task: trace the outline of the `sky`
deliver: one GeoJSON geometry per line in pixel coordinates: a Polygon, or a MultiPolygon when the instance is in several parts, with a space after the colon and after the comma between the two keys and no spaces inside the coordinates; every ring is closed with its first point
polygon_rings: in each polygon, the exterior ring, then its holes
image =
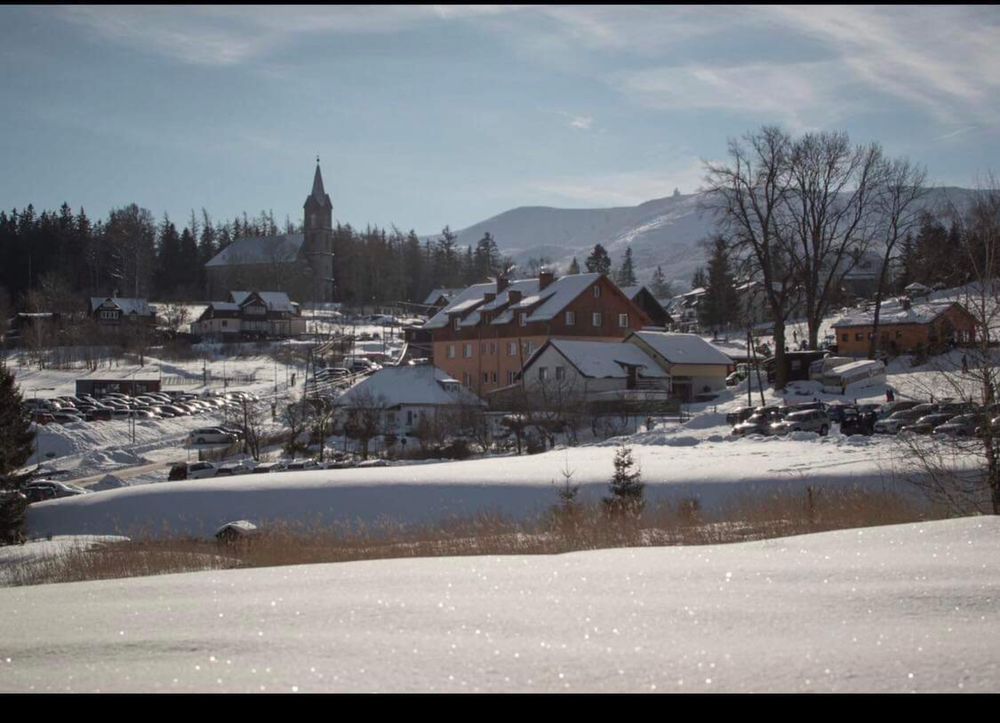
{"type": "Polygon", "coordinates": [[[1000,14],[997,6],[476,6],[147,6],[0,6],[0,208],[56,208],[65,202],[95,218],[132,202],[180,222],[203,208],[217,220],[268,210],[299,223],[318,155],[337,221],[435,233],[447,224],[458,230],[511,208],[528,205],[593,208],[636,204],[674,192],[692,193],[702,184],[703,162],[725,159],[728,140],[770,123],[792,132],[847,131],[855,142],[880,141],[888,153],[924,164],[933,183],[971,187],[989,171],[1000,171],[1000,14]]]}

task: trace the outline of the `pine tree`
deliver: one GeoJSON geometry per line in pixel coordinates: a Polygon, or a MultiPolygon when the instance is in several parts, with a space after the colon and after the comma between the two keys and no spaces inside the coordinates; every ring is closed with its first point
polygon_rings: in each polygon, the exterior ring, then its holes
{"type": "Polygon", "coordinates": [[[708,282],[706,273],[704,267],[699,267],[695,272],[692,278],[692,289],[705,288],[708,282]]]}
{"type": "Polygon", "coordinates": [[[626,518],[637,519],[641,514],[644,508],[644,485],[641,481],[641,474],[633,457],[631,447],[623,442],[616,452],[614,462],[614,474],[609,486],[612,497],[603,498],[604,509],[610,517],[620,519],[626,518]]]}
{"type": "Polygon", "coordinates": [[[658,299],[664,299],[673,296],[672,290],[670,285],[667,281],[660,265],[657,267],[651,279],[650,290],[654,297],[658,299]]]}
{"type": "Polygon", "coordinates": [[[6,366],[0,366],[0,486],[5,487],[9,485],[11,473],[24,465],[32,454],[35,433],[31,428],[30,420],[22,407],[23,399],[15,384],[14,376],[6,366]]]}
{"type": "Polygon", "coordinates": [[[739,301],[730,264],[728,247],[724,238],[716,237],[712,242],[705,287],[707,291],[699,305],[699,320],[703,328],[710,329],[726,328],[736,322],[739,310],[739,301]]]}
{"type": "Polygon", "coordinates": [[[571,263],[567,272],[567,275],[578,275],[580,272],[580,268],[576,257],[573,257],[571,263]]]}
{"type": "Polygon", "coordinates": [[[607,252],[601,244],[596,244],[592,252],[587,258],[585,262],[586,267],[590,273],[601,273],[606,274],[610,273],[612,265],[610,257],[607,252]]]}
{"type": "Polygon", "coordinates": [[[635,286],[637,282],[636,279],[633,260],[632,256],[631,247],[627,247],[623,261],[618,273],[617,283],[621,287],[626,287],[635,286]]]}

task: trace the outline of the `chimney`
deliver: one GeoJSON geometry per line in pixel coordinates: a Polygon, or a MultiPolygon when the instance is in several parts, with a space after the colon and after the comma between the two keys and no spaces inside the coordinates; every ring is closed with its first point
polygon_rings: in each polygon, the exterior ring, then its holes
{"type": "Polygon", "coordinates": [[[496,293],[499,294],[503,292],[509,285],[509,280],[504,276],[498,276],[496,282],[497,289],[496,293]]]}
{"type": "Polygon", "coordinates": [[[522,292],[519,290],[511,289],[508,293],[509,300],[511,305],[519,303],[522,299],[522,292]]]}
{"type": "Polygon", "coordinates": [[[539,274],[538,279],[539,287],[539,291],[544,289],[554,281],[554,273],[550,270],[542,270],[539,274]]]}

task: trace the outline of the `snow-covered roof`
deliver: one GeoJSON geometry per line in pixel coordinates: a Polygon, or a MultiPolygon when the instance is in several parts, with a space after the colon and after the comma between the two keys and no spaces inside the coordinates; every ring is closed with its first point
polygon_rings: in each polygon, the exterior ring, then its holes
{"type": "Polygon", "coordinates": [[[424,324],[423,328],[427,329],[444,328],[449,322],[449,314],[457,305],[462,304],[470,300],[474,300],[481,301],[485,296],[485,294],[495,289],[495,283],[482,283],[470,286],[455,295],[451,299],[451,303],[447,306],[441,309],[424,324]]]}
{"type": "MultiPolygon", "coordinates": [[[[591,378],[626,378],[626,366],[638,366],[640,376],[648,378],[665,378],[669,376],[649,355],[635,345],[617,342],[579,341],[554,339],[547,343],[557,350],[585,376],[591,378]]],[[[524,367],[529,367],[542,351],[543,346],[524,367]]]]}
{"type": "MultiPolygon", "coordinates": [[[[266,291],[258,291],[257,294],[266,305],[269,311],[282,311],[290,313],[296,313],[296,304],[292,302],[286,292],[266,291]]],[[[230,296],[237,305],[242,305],[253,292],[240,290],[241,291],[230,291],[230,296]]]]}
{"type": "Polygon", "coordinates": [[[384,367],[350,389],[340,397],[339,403],[349,405],[354,401],[363,399],[369,395],[381,405],[388,407],[395,407],[401,405],[435,405],[482,404],[481,400],[442,370],[429,364],[421,364],[410,366],[384,367]]]}
{"type": "Polygon", "coordinates": [[[206,267],[252,264],[281,263],[291,262],[295,260],[304,242],[304,233],[259,237],[246,237],[237,239],[206,263],[206,267]]]}
{"type": "Polygon", "coordinates": [[[223,302],[210,302],[209,307],[215,311],[238,312],[240,308],[238,303],[225,301],[223,302]]]}
{"type": "Polygon", "coordinates": [[[139,316],[151,316],[156,313],[149,305],[146,299],[142,298],[110,297],[90,297],[91,313],[103,305],[107,302],[118,306],[125,315],[134,313],[139,316]]]}
{"type": "MultiPolygon", "coordinates": [[[[904,308],[902,304],[897,301],[886,303],[881,308],[879,318],[879,326],[890,325],[913,324],[927,324],[932,322],[956,302],[949,300],[942,300],[911,304],[909,308],[904,308]]],[[[833,324],[833,328],[860,326],[872,326],[874,319],[874,310],[845,315],[833,324]]]]}
{"type": "Polygon", "coordinates": [[[421,305],[428,306],[433,305],[439,298],[443,297],[448,300],[449,300],[460,290],[444,288],[438,288],[432,290],[424,300],[421,305]]]}
{"type": "Polygon", "coordinates": [[[547,298],[528,318],[528,322],[545,321],[551,320],[590,286],[600,278],[601,274],[597,273],[588,273],[564,276],[554,281],[543,290],[549,294],[547,298]]]}
{"type": "Polygon", "coordinates": [[[675,364],[720,364],[729,365],[733,363],[731,359],[708,342],[696,335],[679,333],[648,331],[639,331],[634,333],[628,338],[637,337],[646,343],[669,362],[675,364]]]}

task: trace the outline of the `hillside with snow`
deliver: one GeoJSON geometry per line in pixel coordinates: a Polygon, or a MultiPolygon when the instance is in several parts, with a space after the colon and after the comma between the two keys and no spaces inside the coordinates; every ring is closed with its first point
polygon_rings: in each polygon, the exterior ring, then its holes
{"type": "MultiPolygon", "coordinates": [[[[705,253],[699,243],[712,234],[714,222],[711,213],[702,209],[703,193],[675,195],[648,201],[633,207],[618,207],[598,209],[570,209],[530,206],[509,210],[456,232],[460,246],[474,246],[487,231],[493,236],[502,252],[511,256],[522,268],[530,258],[548,257],[564,270],[575,255],[581,265],[595,244],[600,243],[607,249],[617,267],[627,247],[631,246],[640,282],[648,282],[657,265],[661,265],[667,279],[681,289],[688,289],[694,271],[705,264],[705,253]]],[[[940,209],[950,202],[962,206],[976,192],[966,189],[949,187],[933,189],[923,203],[930,209],[940,209]]],[[[423,237],[434,240],[437,234],[423,237]]]]}

